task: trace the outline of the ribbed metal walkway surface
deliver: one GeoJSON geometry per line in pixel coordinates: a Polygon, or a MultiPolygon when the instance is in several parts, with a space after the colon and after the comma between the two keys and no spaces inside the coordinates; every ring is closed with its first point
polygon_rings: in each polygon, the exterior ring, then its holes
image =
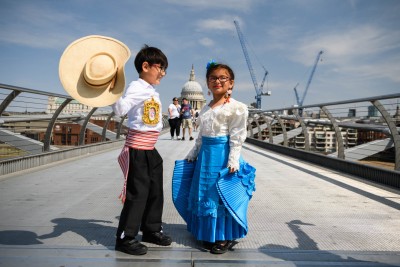
{"type": "Polygon", "coordinates": [[[171,198],[171,177],[175,159],[182,159],[193,145],[193,141],[182,141],[170,140],[169,135],[164,133],[156,145],[164,160],[165,205],[163,219],[165,232],[173,237],[173,245],[165,248],[149,244],[149,253],[143,256],[132,256],[114,251],[115,234],[121,207],[118,197],[123,183],[121,171],[116,160],[120,150],[113,150],[68,161],[0,178],[0,266],[32,266],[36,267],[57,266],[264,266],[400,266],[400,192],[373,186],[343,174],[328,170],[245,144],[243,151],[243,157],[257,168],[257,188],[249,207],[249,234],[234,247],[234,251],[218,256],[203,250],[187,231],[183,221],[173,206],[171,198]]]}

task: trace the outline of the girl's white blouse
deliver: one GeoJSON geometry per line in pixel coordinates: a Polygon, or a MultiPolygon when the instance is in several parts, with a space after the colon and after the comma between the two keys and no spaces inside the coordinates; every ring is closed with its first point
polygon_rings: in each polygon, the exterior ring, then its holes
{"type": "Polygon", "coordinates": [[[248,110],[246,105],[231,98],[230,102],[216,107],[212,109],[207,104],[200,112],[197,122],[199,126],[199,134],[196,140],[195,145],[185,158],[188,160],[195,160],[199,152],[202,142],[202,136],[214,137],[221,136],[225,136],[229,135],[229,139],[230,149],[227,167],[232,167],[238,170],[239,168],[239,159],[242,145],[246,139],[247,133],[247,127],[246,129],[248,114],[248,110]]]}

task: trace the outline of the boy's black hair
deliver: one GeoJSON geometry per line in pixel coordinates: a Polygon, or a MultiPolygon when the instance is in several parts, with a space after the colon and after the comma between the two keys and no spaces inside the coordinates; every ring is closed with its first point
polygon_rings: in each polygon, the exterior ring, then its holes
{"type": "Polygon", "coordinates": [[[160,64],[162,69],[163,68],[167,69],[168,65],[168,61],[167,58],[163,52],[159,49],[155,47],[151,47],[146,44],[142,47],[142,48],[137,54],[135,58],[134,63],[136,69],[139,74],[142,72],[142,63],[147,62],[151,65],[156,64],[160,64]]]}
{"type": "Polygon", "coordinates": [[[228,72],[230,76],[230,79],[233,80],[235,79],[235,76],[233,71],[228,65],[224,64],[213,64],[207,69],[206,76],[207,82],[212,71],[219,69],[226,69],[228,72]]]}

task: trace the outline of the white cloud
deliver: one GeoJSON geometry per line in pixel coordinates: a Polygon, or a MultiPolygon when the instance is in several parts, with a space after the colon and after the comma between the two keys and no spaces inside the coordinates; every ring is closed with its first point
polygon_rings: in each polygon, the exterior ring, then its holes
{"type": "Polygon", "coordinates": [[[372,63],[368,64],[369,63],[354,65],[356,64],[340,65],[337,70],[338,72],[347,73],[345,72],[357,74],[360,78],[365,80],[372,79],[370,80],[383,78],[385,79],[389,79],[395,82],[400,83],[400,77],[399,75],[400,71],[400,56],[396,55],[389,59],[377,60],[372,63]]]}
{"type": "MultiPolygon", "coordinates": [[[[289,49],[287,44],[281,48],[291,52],[287,54],[293,61],[298,62],[306,66],[313,66],[317,53],[321,50],[325,51],[322,56],[323,64],[331,67],[338,73],[355,75],[353,77],[361,77],[388,78],[393,81],[399,81],[400,55],[399,57],[400,41],[400,31],[394,30],[383,29],[376,26],[366,25],[346,29],[337,29],[334,31],[309,34],[301,39],[296,43],[291,43],[289,49]]],[[[273,31],[278,35],[283,35],[279,30],[273,31]]]]}
{"type": "Polygon", "coordinates": [[[68,25],[72,32],[78,28],[77,22],[80,19],[74,15],[69,15],[59,11],[42,6],[37,6],[32,3],[26,3],[22,5],[8,7],[1,12],[1,17],[2,27],[0,37],[0,41],[10,43],[18,44],[32,47],[47,48],[58,48],[65,45],[71,39],[66,32],[60,32],[60,27],[65,27],[68,25]]]}
{"type": "Polygon", "coordinates": [[[208,47],[210,47],[214,45],[214,41],[211,39],[206,37],[199,40],[199,41],[201,45],[208,47]]]}
{"type": "Polygon", "coordinates": [[[196,24],[198,29],[203,30],[225,30],[234,31],[235,27],[233,22],[233,18],[229,16],[225,16],[225,17],[217,19],[213,19],[199,20],[196,24]]]}
{"type": "Polygon", "coordinates": [[[332,58],[338,59],[341,61],[345,60],[350,61],[355,57],[369,56],[369,57],[386,52],[392,49],[396,49],[400,48],[400,31],[391,31],[370,26],[362,26],[345,31],[336,32],[325,34],[323,33],[316,37],[307,36],[300,44],[299,49],[300,54],[308,54],[312,51],[316,51],[320,48],[330,54],[332,58]]]}

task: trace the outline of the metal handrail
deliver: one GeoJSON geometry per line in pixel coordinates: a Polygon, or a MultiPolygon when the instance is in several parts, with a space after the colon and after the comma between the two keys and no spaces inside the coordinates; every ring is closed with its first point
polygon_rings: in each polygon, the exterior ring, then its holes
{"type": "MultiPolygon", "coordinates": [[[[330,157],[336,157],[343,160],[353,160],[347,156],[350,141],[358,139],[349,132],[342,138],[342,129],[352,129],[356,132],[369,131],[385,136],[389,140],[376,145],[388,149],[393,155],[394,170],[400,171],[400,144],[399,129],[390,113],[390,109],[384,101],[400,99],[400,94],[391,94],[378,96],[300,106],[263,110],[249,109],[248,138],[255,138],[262,142],[266,142],[270,145],[276,145],[292,149],[294,145],[294,138],[299,137],[297,150],[301,150],[326,156],[327,152],[319,152],[323,146],[319,139],[318,144],[313,143],[312,131],[317,126],[330,127],[332,134],[336,136],[334,147],[331,152],[330,157]],[[366,124],[344,121],[335,112],[338,106],[359,103],[366,102],[375,107],[382,121],[381,125],[366,124]],[[298,111],[307,109],[315,109],[320,113],[325,115],[326,119],[307,117],[307,113],[298,111]],[[296,127],[287,124],[292,121],[298,123],[296,127]],[[292,112],[293,115],[282,114],[282,112],[292,112]],[[294,128],[299,128],[293,133],[294,128]]],[[[47,131],[41,147],[39,142],[20,146],[30,154],[49,152],[51,147],[51,136],[55,122],[64,120],[77,121],[83,122],[82,129],[86,129],[90,117],[100,115],[105,117],[104,125],[98,134],[102,137],[100,142],[107,142],[106,134],[108,125],[112,119],[119,122],[115,135],[115,140],[119,140],[123,132],[122,125],[127,118],[114,117],[112,110],[102,111],[94,109],[90,112],[75,114],[62,114],[63,109],[73,100],[70,96],[3,84],[0,84],[0,90],[6,90],[6,95],[0,105],[0,129],[0,140],[4,143],[2,139],[6,134],[8,139],[13,134],[7,131],[6,125],[43,121],[47,122],[47,131]],[[39,95],[57,97],[64,99],[64,106],[52,114],[26,114],[5,116],[5,111],[11,108],[11,104],[27,94],[39,95]],[[29,151],[30,146],[34,152],[29,151]]],[[[84,146],[84,130],[82,130],[78,146],[84,146]]],[[[163,127],[168,128],[167,116],[163,116],[163,127]]],[[[46,105],[45,100],[42,105],[46,105]]]]}
{"type": "MultiPolygon", "coordinates": [[[[394,170],[400,171],[400,137],[399,133],[400,125],[400,118],[395,120],[382,102],[386,100],[396,100],[399,104],[400,94],[391,94],[372,97],[360,98],[356,99],[306,105],[264,110],[254,109],[249,109],[249,124],[253,122],[253,129],[247,133],[254,135],[249,138],[257,136],[259,140],[261,136],[271,135],[271,122],[276,120],[282,131],[281,138],[273,138],[278,140],[276,144],[281,144],[285,147],[294,147],[289,144],[288,139],[295,138],[298,134],[289,138],[285,123],[292,121],[298,122],[302,128],[301,133],[302,136],[309,136],[309,131],[317,126],[324,125],[330,126],[335,137],[335,147],[334,151],[337,157],[342,159],[346,159],[346,142],[349,140],[355,140],[355,137],[350,137],[346,140],[342,136],[342,129],[354,129],[354,131],[367,131],[386,134],[391,141],[386,143],[385,149],[393,145],[394,149],[393,158],[394,156],[394,170]],[[341,116],[335,116],[330,109],[338,108],[342,105],[354,104],[368,102],[378,111],[381,124],[366,124],[358,122],[348,122],[349,118],[341,116]],[[303,112],[297,112],[307,109],[317,109],[319,114],[324,114],[327,118],[322,121],[314,118],[306,117],[303,112]],[[294,115],[280,114],[281,113],[291,113],[294,115]],[[268,127],[261,127],[264,122],[268,127]],[[298,114],[303,114],[303,116],[299,116],[298,114]],[[256,133],[253,132],[256,128],[256,133]]],[[[273,144],[272,138],[265,138],[264,141],[273,144]]],[[[309,145],[298,149],[304,149],[308,151],[309,145]]],[[[397,103],[397,112],[400,107],[397,103]]],[[[316,148],[314,152],[318,152],[316,148]]]]}
{"type": "Polygon", "coordinates": [[[268,112],[279,111],[290,110],[294,108],[297,109],[303,109],[315,107],[320,106],[330,106],[339,105],[350,104],[358,102],[368,102],[376,100],[382,100],[400,98],[400,93],[396,94],[392,94],[376,96],[372,97],[360,98],[348,100],[337,101],[321,103],[312,104],[293,107],[293,106],[289,107],[285,107],[276,109],[258,110],[254,109],[249,111],[251,112],[249,113],[263,113],[268,112]]]}
{"type": "MultiPolygon", "coordinates": [[[[93,108],[89,112],[68,114],[63,114],[64,109],[72,102],[73,98],[67,95],[53,93],[4,84],[0,84],[0,95],[6,96],[0,102],[0,144],[8,144],[8,146],[0,146],[0,161],[12,158],[25,157],[29,155],[44,153],[61,148],[52,146],[52,136],[54,127],[57,121],[67,121],[74,124],[81,124],[80,129],[78,146],[85,146],[85,136],[89,121],[93,117],[104,117],[104,124],[97,133],[100,137],[99,142],[108,143],[107,136],[113,133],[107,130],[110,124],[111,119],[120,122],[115,134],[115,140],[120,140],[123,128],[125,117],[120,118],[115,116],[111,108],[106,111],[93,108]],[[42,123],[43,140],[34,140],[18,133],[29,129],[33,123],[42,123]],[[56,111],[51,113],[45,113],[48,103],[48,98],[39,98],[35,96],[43,96],[61,98],[62,102],[56,111]],[[34,112],[21,112],[21,106],[17,104],[12,107],[13,102],[27,104],[27,109],[33,109],[33,106],[41,105],[39,108],[35,107],[34,112]],[[3,149],[5,151],[13,151],[2,154],[3,149]],[[22,124],[26,125],[17,129],[22,124]],[[41,113],[36,111],[41,109],[41,113]]],[[[163,115],[163,128],[168,127],[166,115],[163,115]]],[[[91,126],[91,130],[95,129],[97,132],[97,127],[91,126]]],[[[72,147],[66,146],[65,150],[72,147]]]]}

